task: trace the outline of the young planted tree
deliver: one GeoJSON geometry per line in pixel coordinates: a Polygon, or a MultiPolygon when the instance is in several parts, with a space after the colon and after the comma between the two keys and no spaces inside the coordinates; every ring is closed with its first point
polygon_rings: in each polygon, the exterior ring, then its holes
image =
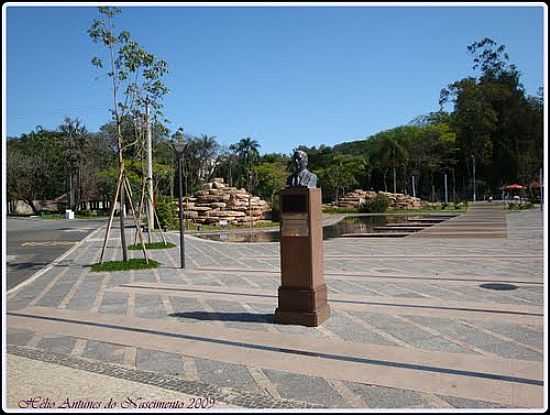
{"type": "Polygon", "coordinates": [[[117,183],[108,224],[100,258],[102,263],[106,244],[110,233],[117,198],[120,202],[120,225],[123,260],[127,261],[128,256],[125,235],[124,210],[126,195],[133,214],[135,224],[140,237],[143,252],[146,262],[148,261],[146,250],[132,199],[132,193],[125,169],[124,151],[140,142],[142,135],[134,128],[134,134],[123,134],[123,122],[128,119],[135,120],[139,118],[146,106],[154,111],[160,111],[161,106],[160,100],[168,91],[160,79],[167,71],[166,62],[157,59],[151,54],[147,52],[135,41],[131,39],[130,35],[127,31],[115,32],[113,18],[122,11],[115,7],[99,7],[99,18],[95,19],[87,32],[94,43],[98,43],[104,47],[106,58],[94,57],[91,63],[99,69],[106,67],[106,73],[111,81],[112,105],[111,112],[115,127],[115,145],[118,155],[119,170],[117,183]]]}

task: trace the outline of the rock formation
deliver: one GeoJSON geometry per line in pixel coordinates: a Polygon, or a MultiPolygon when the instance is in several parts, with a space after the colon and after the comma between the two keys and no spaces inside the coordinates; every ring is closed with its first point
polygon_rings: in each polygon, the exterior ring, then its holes
{"type": "Polygon", "coordinates": [[[204,224],[217,224],[221,221],[225,221],[229,224],[245,224],[268,218],[268,214],[271,210],[267,202],[259,198],[248,193],[245,189],[226,186],[223,178],[214,178],[212,181],[203,185],[201,190],[197,192],[191,197],[184,198],[184,216],[194,222],[204,224]]]}
{"type": "Polygon", "coordinates": [[[414,197],[400,193],[379,192],[371,191],[366,191],[361,189],[357,189],[346,194],[341,198],[339,200],[337,206],[347,208],[359,208],[361,204],[368,200],[375,198],[379,194],[386,196],[390,201],[390,208],[403,209],[417,209],[423,207],[423,201],[419,198],[414,197]]]}

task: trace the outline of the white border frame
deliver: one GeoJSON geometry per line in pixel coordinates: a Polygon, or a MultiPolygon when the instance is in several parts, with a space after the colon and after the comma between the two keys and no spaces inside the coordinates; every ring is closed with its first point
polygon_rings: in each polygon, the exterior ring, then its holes
{"type": "MultiPolygon", "coordinates": [[[[6,397],[7,390],[6,327],[6,305],[7,301],[6,282],[6,230],[7,207],[3,196],[7,194],[6,182],[7,102],[6,44],[7,32],[7,7],[86,7],[109,6],[132,7],[291,7],[460,7],[542,7],[544,12],[544,64],[544,155],[544,209],[542,210],[544,227],[544,305],[548,305],[548,191],[548,118],[548,6],[542,2],[439,2],[367,2],[282,2],[278,3],[262,2],[156,2],[151,3],[141,2],[8,2],[2,5],[2,174],[2,277],[2,392],[2,408],[5,412],[12,413],[29,412],[25,409],[8,409],[6,397]]],[[[489,412],[506,413],[517,412],[517,409],[409,409],[392,410],[378,409],[356,409],[300,410],[300,412],[322,413],[327,412],[339,413],[358,412],[362,413],[369,412],[383,413],[388,412],[412,413],[421,412],[445,413],[449,412],[460,413],[485,413],[489,412]]],[[[548,314],[546,306],[544,312],[544,406],[540,409],[526,409],[521,411],[529,413],[544,413],[548,407],[548,314]]],[[[32,412],[62,412],[67,413],[76,412],[80,413],[109,412],[115,413],[126,412],[138,412],[138,410],[96,410],[36,409],[32,412]]],[[[210,410],[193,410],[193,412],[252,412],[296,412],[296,410],[273,410],[214,408],[210,410]]],[[[179,410],[163,410],[163,412],[182,412],[179,410]]]]}

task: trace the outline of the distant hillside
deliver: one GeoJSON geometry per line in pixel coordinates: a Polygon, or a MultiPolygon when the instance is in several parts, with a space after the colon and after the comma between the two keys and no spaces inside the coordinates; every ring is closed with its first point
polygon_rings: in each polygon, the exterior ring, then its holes
{"type": "Polygon", "coordinates": [[[345,142],[338,144],[333,147],[333,151],[344,154],[360,154],[365,153],[369,145],[368,146],[369,137],[367,139],[345,142]]]}

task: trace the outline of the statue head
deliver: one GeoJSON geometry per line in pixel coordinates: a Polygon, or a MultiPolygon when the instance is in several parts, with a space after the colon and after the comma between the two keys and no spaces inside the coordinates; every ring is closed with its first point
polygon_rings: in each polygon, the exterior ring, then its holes
{"type": "Polygon", "coordinates": [[[308,164],[308,157],[306,152],[299,150],[294,151],[293,160],[296,174],[297,173],[306,169],[308,164]]]}

